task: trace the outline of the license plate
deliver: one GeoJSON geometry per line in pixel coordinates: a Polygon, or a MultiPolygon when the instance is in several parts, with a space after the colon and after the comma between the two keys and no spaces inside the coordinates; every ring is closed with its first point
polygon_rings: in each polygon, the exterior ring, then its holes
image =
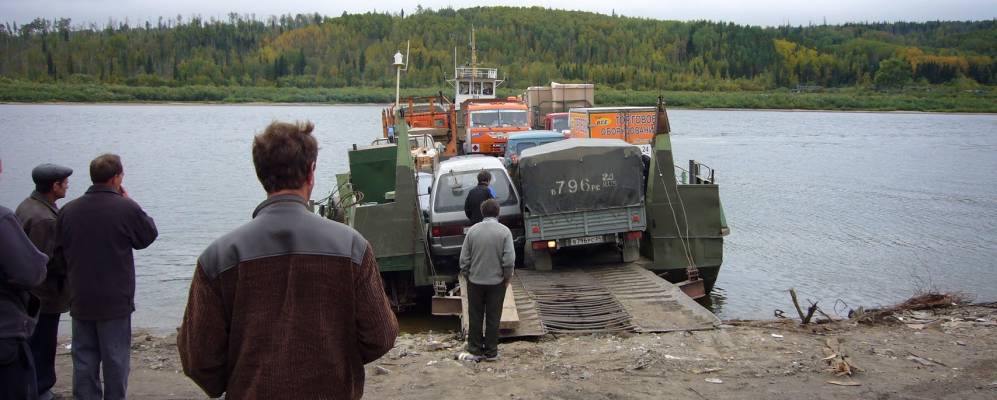
{"type": "Polygon", "coordinates": [[[593,244],[603,243],[604,241],[603,236],[591,236],[587,237],[574,238],[568,239],[568,246],[573,246],[593,244]]]}

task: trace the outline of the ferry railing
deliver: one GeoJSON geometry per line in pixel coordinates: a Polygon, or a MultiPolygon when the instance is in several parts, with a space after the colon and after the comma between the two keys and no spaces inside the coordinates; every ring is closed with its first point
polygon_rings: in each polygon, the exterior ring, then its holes
{"type": "Polygon", "coordinates": [[[717,184],[716,174],[714,169],[705,164],[694,160],[690,160],[688,170],[677,165],[674,165],[676,181],[682,184],[717,184]]]}
{"type": "Polygon", "coordinates": [[[457,67],[455,73],[455,79],[498,79],[497,68],[488,68],[466,67],[457,67]]]}

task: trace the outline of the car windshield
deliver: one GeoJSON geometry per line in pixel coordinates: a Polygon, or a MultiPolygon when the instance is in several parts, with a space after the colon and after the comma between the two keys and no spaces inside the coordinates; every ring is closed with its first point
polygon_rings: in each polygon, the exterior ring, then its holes
{"type": "Polygon", "coordinates": [[[560,132],[566,130],[570,129],[568,120],[568,116],[562,116],[560,117],[556,117],[552,119],[552,130],[560,132]]]}
{"type": "MultiPolygon", "coordinates": [[[[469,191],[477,185],[477,178],[478,170],[446,173],[440,175],[435,194],[434,211],[438,213],[446,212],[463,211],[464,203],[469,191]]],[[[504,171],[500,169],[488,169],[492,176],[491,187],[495,192],[496,198],[502,206],[516,205],[518,200],[504,171]]]]}
{"type": "Polygon", "coordinates": [[[471,112],[471,123],[472,127],[527,127],[527,112],[522,110],[486,110],[484,111],[477,111],[471,112]]]}

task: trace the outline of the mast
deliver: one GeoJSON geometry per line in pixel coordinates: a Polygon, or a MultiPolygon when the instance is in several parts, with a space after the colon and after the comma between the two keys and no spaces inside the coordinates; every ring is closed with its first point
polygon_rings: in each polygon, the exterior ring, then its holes
{"type": "Polygon", "coordinates": [[[476,76],[476,66],[477,62],[476,47],[476,38],[474,26],[472,24],[471,47],[471,79],[470,83],[469,92],[472,98],[479,98],[478,94],[474,92],[474,85],[476,76]]]}

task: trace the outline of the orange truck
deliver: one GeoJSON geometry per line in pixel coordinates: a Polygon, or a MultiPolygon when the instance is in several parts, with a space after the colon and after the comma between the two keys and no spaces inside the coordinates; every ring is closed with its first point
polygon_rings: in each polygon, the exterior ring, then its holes
{"type": "MultiPolygon", "coordinates": [[[[397,110],[401,112],[410,128],[422,128],[423,132],[432,136],[434,140],[443,144],[445,149],[442,155],[448,157],[457,155],[456,124],[455,104],[441,94],[437,96],[415,97],[410,97],[397,106],[397,110]]],[[[396,106],[392,104],[382,111],[382,128],[383,138],[393,142],[396,113],[396,106]]]]}
{"type": "Polygon", "coordinates": [[[504,155],[508,136],[513,133],[530,129],[530,120],[527,105],[513,96],[507,99],[480,99],[468,100],[463,103],[461,109],[464,121],[463,149],[465,154],[485,154],[499,156],[504,155]]]}
{"type": "Polygon", "coordinates": [[[594,107],[590,108],[572,108],[569,113],[570,133],[571,137],[580,138],[594,138],[619,139],[640,147],[643,154],[650,155],[651,143],[657,128],[657,115],[655,107],[594,107]]]}

